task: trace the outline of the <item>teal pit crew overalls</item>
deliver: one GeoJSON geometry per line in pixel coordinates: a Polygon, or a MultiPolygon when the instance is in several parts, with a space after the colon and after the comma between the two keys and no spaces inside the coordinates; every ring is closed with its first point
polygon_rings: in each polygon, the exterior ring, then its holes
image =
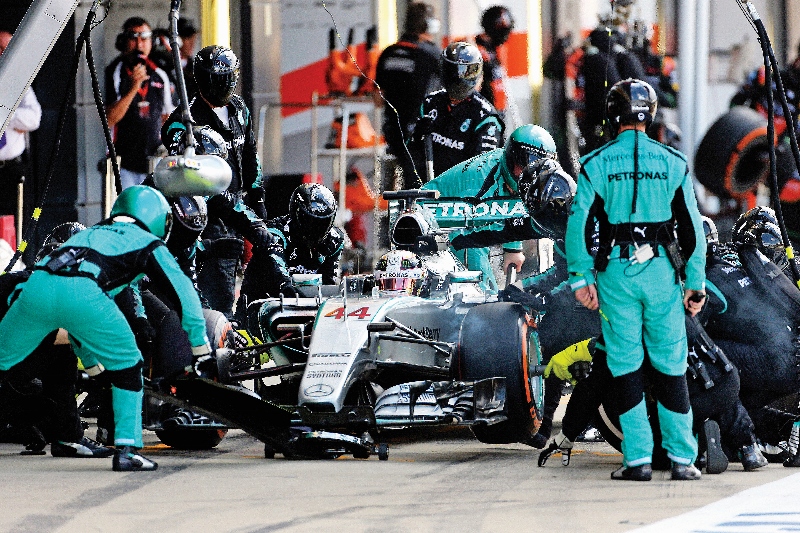
{"type": "Polygon", "coordinates": [[[77,354],[88,368],[98,361],[105,367],[112,385],[116,446],[142,447],[142,371],[143,360],[130,327],[113,298],[122,289],[146,275],[179,303],[183,329],[187,332],[194,354],[210,353],[203,314],[198,296],[190,281],[182,272],[162,240],[132,222],[115,222],[96,225],[80,232],[55,251],[38,262],[30,278],[16,289],[18,296],[0,324],[2,347],[0,351],[0,370],[7,370],[23,360],[36,348],[47,334],[59,328],[67,330],[77,354]],[[58,257],[66,259],[62,267],[50,262],[58,257]],[[64,254],[71,251],[72,261],[64,254]]]}
{"type": "Polygon", "coordinates": [[[602,331],[608,356],[608,365],[619,393],[620,421],[624,435],[622,444],[625,467],[635,467],[652,461],[653,439],[643,396],[643,340],[648,348],[649,358],[656,371],[654,381],[664,448],[674,462],[686,465],[693,463],[697,453],[697,444],[692,434],[692,419],[685,379],[687,344],[684,320],[683,293],[666,250],[668,243],[674,240],[672,220],[676,225],[682,255],[685,259],[685,289],[704,290],[705,239],[686,160],[679,152],[650,139],[642,132],[624,130],[614,140],[583,158],[573,210],[568,222],[566,244],[570,280],[573,290],[595,283],[592,270],[595,265],[590,249],[595,220],[599,221],[600,235],[596,280],[602,321],[602,331]],[[647,243],[656,251],[655,257],[636,264],[630,262],[636,247],[647,243]],[[607,268],[601,265],[607,257],[607,268]]]}
{"type": "MultiPolygon", "coordinates": [[[[434,189],[440,191],[442,197],[448,197],[485,199],[496,197],[514,197],[518,195],[517,183],[513,178],[504,158],[504,149],[500,148],[476,156],[451,168],[423,186],[423,189],[434,189]]],[[[455,255],[471,270],[479,270],[483,272],[482,288],[496,292],[498,287],[489,259],[490,248],[469,248],[461,251],[454,251],[455,255]]],[[[523,249],[520,241],[503,244],[504,251],[519,252],[523,249]]]]}

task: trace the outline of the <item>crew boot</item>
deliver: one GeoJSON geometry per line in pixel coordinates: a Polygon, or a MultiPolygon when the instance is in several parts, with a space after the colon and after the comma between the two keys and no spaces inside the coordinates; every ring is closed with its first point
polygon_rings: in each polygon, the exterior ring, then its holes
{"type": "Polygon", "coordinates": [[[728,459],[721,447],[721,438],[719,426],[716,421],[708,419],[704,422],[701,435],[702,443],[706,453],[706,474],[719,474],[725,471],[729,464],[728,459]]]}
{"type": "Polygon", "coordinates": [[[685,465],[673,462],[671,469],[671,480],[699,480],[701,477],[701,473],[693,464],[685,465]]]}
{"type": "Polygon", "coordinates": [[[647,463],[633,467],[627,467],[623,466],[611,473],[611,479],[614,480],[649,481],[652,479],[652,469],[651,464],[647,463]]]}
{"type": "Polygon", "coordinates": [[[744,470],[749,472],[765,466],[768,464],[768,460],[763,455],[760,450],[754,443],[750,445],[744,446],[740,449],[739,453],[744,470]]]}
{"type": "Polygon", "coordinates": [[[82,437],[78,442],[70,442],[56,441],[51,444],[51,456],[56,457],[96,458],[104,458],[111,457],[116,452],[111,448],[106,447],[86,437],[82,437]]]}
{"type": "Polygon", "coordinates": [[[138,453],[137,449],[129,446],[124,446],[117,449],[114,456],[112,470],[115,471],[152,471],[156,470],[158,466],[155,462],[150,460],[138,453]]]}

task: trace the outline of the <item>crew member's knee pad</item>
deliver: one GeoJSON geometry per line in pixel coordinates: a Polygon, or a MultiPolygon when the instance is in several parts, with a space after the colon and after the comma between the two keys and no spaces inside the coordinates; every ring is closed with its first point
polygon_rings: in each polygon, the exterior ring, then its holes
{"type": "Polygon", "coordinates": [[[125,369],[113,371],[109,370],[106,370],[109,379],[112,385],[119,389],[137,392],[143,389],[142,370],[144,362],[140,361],[135,365],[125,369]]]}
{"type": "Polygon", "coordinates": [[[690,406],[687,383],[685,375],[671,376],[661,373],[654,369],[654,383],[656,396],[660,404],[667,409],[676,413],[687,414],[690,410],[690,406]]]}
{"type": "Polygon", "coordinates": [[[644,381],[642,369],[640,368],[633,372],[619,376],[613,378],[613,387],[617,394],[617,408],[620,415],[630,410],[643,401],[644,381]]]}

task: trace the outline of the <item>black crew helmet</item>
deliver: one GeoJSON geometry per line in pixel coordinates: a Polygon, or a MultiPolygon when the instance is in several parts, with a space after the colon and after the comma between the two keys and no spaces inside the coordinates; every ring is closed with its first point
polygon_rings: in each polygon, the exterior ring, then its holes
{"type": "Polygon", "coordinates": [[[504,44],[508,39],[514,27],[514,19],[509,10],[505,7],[497,5],[490,7],[483,12],[481,19],[481,24],[485,32],[491,39],[493,45],[498,46],[504,44]]]}
{"type": "Polygon", "coordinates": [[[77,222],[67,222],[54,227],[45,239],[42,246],[38,252],[35,259],[36,262],[40,261],[42,258],[58,248],[66,242],[70,238],[86,228],[85,226],[77,222]]]}
{"type": "Polygon", "coordinates": [[[450,98],[455,101],[460,101],[466,98],[475,88],[482,76],[482,70],[483,60],[479,50],[475,45],[460,41],[449,44],[442,53],[442,65],[443,85],[450,98]]]}
{"type": "Polygon", "coordinates": [[[166,240],[168,248],[175,254],[180,251],[188,248],[194,243],[205,228],[208,221],[207,203],[202,196],[182,196],[169,199],[173,221],[172,230],[166,240]]]}
{"type": "Polygon", "coordinates": [[[215,45],[202,48],[196,55],[194,61],[194,76],[200,95],[214,107],[222,107],[229,102],[237,86],[240,70],[238,58],[230,48],[215,45]]]}
{"type": "Polygon", "coordinates": [[[771,208],[763,206],[756,206],[740,216],[735,223],[731,231],[731,239],[737,248],[747,245],[754,246],[770,260],[784,270],[788,267],[788,260],[780,229],[774,212],[771,208]]]}
{"type": "Polygon", "coordinates": [[[337,203],[332,192],[326,187],[320,184],[302,184],[292,193],[289,204],[290,228],[293,237],[298,237],[310,246],[317,244],[325,237],[332,227],[337,208],[337,203]]]}
{"type": "Polygon", "coordinates": [[[554,161],[545,159],[534,162],[526,167],[520,180],[520,188],[521,196],[531,217],[531,222],[535,229],[547,237],[555,239],[563,239],[566,232],[567,221],[576,190],[576,182],[554,161]]]}
{"type": "Polygon", "coordinates": [[[628,78],[613,85],[606,99],[606,113],[611,126],[611,131],[613,135],[617,134],[622,124],[629,124],[644,123],[647,128],[653,123],[657,109],[658,97],[652,86],[646,82],[638,79],[628,78]]]}

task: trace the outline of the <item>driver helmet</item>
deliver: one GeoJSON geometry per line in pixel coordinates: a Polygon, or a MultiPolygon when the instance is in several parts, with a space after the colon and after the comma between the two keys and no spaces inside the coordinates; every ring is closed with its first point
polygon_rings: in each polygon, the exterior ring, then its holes
{"type": "Polygon", "coordinates": [[[483,12],[481,19],[481,24],[485,32],[491,38],[493,46],[499,46],[505,43],[508,39],[514,27],[514,19],[509,10],[505,7],[499,5],[490,7],[483,12]]]}
{"type": "Polygon", "coordinates": [[[658,98],[652,86],[646,82],[638,79],[629,78],[613,85],[606,99],[606,110],[613,135],[617,134],[621,125],[626,124],[644,123],[648,128],[652,123],[656,115],[658,98]]]}
{"type": "Polygon", "coordinates": [[[770,260],[784,270],[788,267],[788,261],[780,229],[774,212],[771,208],[763,206],[756,206],[741,215],[732,228],[731,239],[737,248],[746,245],[754,246],[770,260]]]}
{"type": "Polygon", "coordinates": [[[215,107],[222,107],[229,103],[237,86],[240,71],[239,60],[231,49],[223,46],[213,45],[201,49],[196,55],[194,61],[194,76],[198,90],[204,99],[211,105],[215,107]]]}
{"type": "Polygon", "coordinates": [[[337,202],[332,192],[326,187],[320,184],[313,183],[311,184],[303,184],[296,188],[291,196],[289,206],[290,226],[292,234],[305,242],[308,246],[312,246],[320,242],[328,233],[333,225],[334,219],[337,209],[337,202]]]}
{"type": "Polygon", "coordinates": [[[553,160],[539,160],[526,167],[520,182],[522,198],[530,215],[533,226],[542,234],[554,239],[563,239],[566,232],[567,221],[576,189],[576,182],[553,160]]]}
{"type": "Polygon", "coordinates": [[[170,204],[173,222],[172,230],[166,242],[173,254],[189,247],[194,243],[205,228],[208,221],[207,205],[205,199],[200,196],[183,196],[170,199],[170,204]]]}
{"type": "Polygon", "coordinates": [[[35,259],[37,263],[43,258],[61,246],[70,238],[87,227],[77,222],[67,222],[54,227],[45,239],[42,246],[38,252],[35,259]]]}
{"type": "Polygon", "coordinates": [[[537,160],[544,158],[556,160],[556,145],[551,135],[543,127],[532,124],[528,124],[519,127],[513,131],[506,144],[504,151],[504,159],[505,165],[512,182],[510,184],[515,191],[517,190],[517,181],[526,167],[537,160]],[[516,168],[519,169],[515,175],[516,168]]]}
{"type": "Polygon", "coordinates": [[[415,294],[427,274],[427,270],[423,265],[419,257],[411,251],[394,249],[384,254],[377,262],[374,274],[376,284],[381,291],[403,291],[409,294],[415,294]]]}
{"type": "Polygon", "coordinates": [[[449,96],[453,101],[460,101],[466,99],[475,89],[482,76],[482,70],[483,60],[480,52],[475,45],[460,41],[449,44],[442,53],[442,65],[443,85],[449,96]]]}
{"type": "Polygon", "coordinates": [[[136,185],[123,190],[114,203],[110,214],[111,218],[119,216],[126,216],[131,218],[143,228],[162,240],[167,240],[172,226],[172,215],[170,205],[162,194],[156,189],[142,185],[136,185]]]}

